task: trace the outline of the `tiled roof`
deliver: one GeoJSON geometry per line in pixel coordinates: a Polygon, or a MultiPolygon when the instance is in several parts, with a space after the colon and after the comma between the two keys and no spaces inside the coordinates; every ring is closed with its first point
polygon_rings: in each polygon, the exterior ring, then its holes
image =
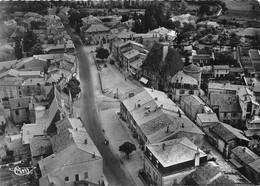
{"type": "Polygon", "coordinates": [[[257,160],[253,162],[249,163],[249,166],[258,173],[260,173],[260,159],[257,160]]]}
{"type": "Polygon", "coordinates": [[[245,164],[248,164],[254,162],[256,160],[260,159],[256,154],[246,147],[239,146],[235,147],[235,148],[231,150],[234,155],[241,161],[245,164]]]}
{"type": "Polygon", "coordinates": [[[193,95],[188,95],[190,96],[185,96],[180,99],[185,103],[185,104],[190,106],[192,107],[196,107],[201,105],[205,105],[205,102],[202,100],[197,96],[193,95]]]}
{"type": "Polygon", "coordinates": [[[167,167],[187,162],[188,161],[194,160],[195,154],[198,150],[200,154],[200,157],[203,157],[208,156],[194,144],[188,139],[186,137],[167,141],[159,143],[147,145],[147,147],[155,157],[162,165],[163,167],[167,167]],[[165,144],[164,149],[162,148],[163,144],[165,144]]]}
{"type": "Polygon", "coordinates": [[[192,63],[193,64],[188,65],[190,66],[186,66],[182,69],[184,70],[192,72],[200,72],[201,70],[202,69],[198,66],[192,63]]]}
{"type": "Polygon", "coordinates": [[[171,30],[168,29],[164,27],[160,27],[158,28],[157,28],[148,32],[148,33],[152,33],[156,34],[165,35],[171,31],[171,30]]]}
{"type": "Polygon", "coordinates": [[[44,155],[53,153],[52,152],[52,148],[50,138],[45,136],[34,136],[31,140],[30,145],[31,153],[32,157],[44,155]]]}
{"type": "Polygon", "coordinates": [[[22,98],[17,98],[9,99],[10,108],[11,110],[15,109],[24,108],[29,108],[30,97],[24,97],[22,98]]]}
{"type": "Polygon", "coordinates": [[[222,172],[221,171],[218,166],[215,162],[209,162],[199,167],[193,172],[191,173],[190,178],[191,179],[193,184],[194,184],[194,182],[199,185],[216,185],[212,183],[218,183],[218,185],[227,185],[234,184],[234,181],[230,180],[226,174],[222,172]]]}
{"type": "Polygon", "coordinates": [[[210,93],[210,103],[209,103],[212,107],[215,106],[219,106],[219,112],[228,112],[228,113],[232,112],[237,112],[241,113],[241,110],[237,96],[238,95],[230,94],[212,93],[210,93]]]}
{"type": "Polygon", "coordinates": [[[246,141],[250,141],[242,134],[242,131],[231,126],[227,124],[221,123],[214,124],[210,126],[210,129],[221,138],[226,142],[236,138],[246,141]]]}
{"type": "Polygon", "coordinates": [[[104,32],[109,32],[110,30],[110,29],[102,24],[92,24],[94,25],[90,25],[86,30],[84,30],[85,33],[89,33],[104,32]]]}

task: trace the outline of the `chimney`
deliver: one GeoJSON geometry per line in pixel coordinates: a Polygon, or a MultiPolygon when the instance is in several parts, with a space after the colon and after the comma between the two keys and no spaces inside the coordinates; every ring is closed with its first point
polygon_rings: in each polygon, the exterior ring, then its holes
{"type": "Polygon", "coordinates": [[[167,126],[166,134],[167,133],[169,133],[169,126],[167,126]]]}
{"type": "Polygon", "coordinates": [[[158,99],[157,97],[154,98],[156,102],[158,99]]]}
{"type": "Polygon", "coordinates": [[[95,151],[92,156],[92,158],[95,158],[95,151]]]}
{"type": "Polygon", "coordinates": [[[65,100],[63,99],[61,99],[61,105],[62,109],[65,109],[65,100]]]}
{"type": "Polygon", "coordinates": [[[195,167],[199,166],[200,164],[200,156],[199,149],[197,146],[197,150],[195,154],[195,167]]]}
{"type": "Polygon", "coordinates": [[[164,152],[165,148],[165,143],[163,143],[162,145],[162,149],[164,152]]]}
{"type": "Polygon", "coordinates": [[[244,146],[243,151],[244,154],[246,152],[246,148],[244,146]]]}
{"type": "Polygon", "coordinates": [[[182,128],[184,128],[184,123],[182,123],[182,128]]]}
{"type": "Polygon", "coordinates": [[[161,104],[160,108],[163,108],[163,104],[161,104]]]}
{"type": "Polygon", "coordinates": [[[88,143],[86,138],[84,141],[84,144],[87,144],[88,143]]]}
{"type": "Polygon", "coordinates": [[[69,132],[69,138],[71,139],[73,137],[71,132],[69,132]]]}

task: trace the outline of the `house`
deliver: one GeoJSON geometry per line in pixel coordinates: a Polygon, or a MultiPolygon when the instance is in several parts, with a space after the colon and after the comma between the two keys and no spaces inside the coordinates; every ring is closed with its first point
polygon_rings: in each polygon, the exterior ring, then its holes
{"type": "Polygon", "coordinates": [[[73,107],[72,103],[73,103],[71,96],[68,95],[62,92],[60,86],[58,85],[56,86],[55,87],[54,92],[57,104],[57,107],[62,115],[64,116],[62,117],[73,117],[73,107]]]}
{"type": "Polygon", "coordinates": [[[250,119],[254,116],[259,114],[260,112],[260,104],[256,101],[256,97],[255,97],[253,92],[247,88],[240,88],[238,91],[238,96],[239,104],[241,108],[242,112],[242,120],[250,119]]]}
{"type": "Polygon", "coordinates": [[[255,72],[255,77],[258,77],[260,72],[260,50],[251,50],[253,49],[249,50],[249,53],[250,61],[253,65],[255,72]]]}
{"type": "Polygon", "coordinates": [[[97,44],[104,43],[108,43],[108,38],[110,34],[110,29],[102,24],[93,24],[91,25],[86,25],[82,27],[81,28],[81,34],[85,39],[86,43],[91,44],[97,44]]]}
{"type": "Polygon", "coordinates": [[[189,118],[193,121],[197,120],[196,119],[197,114],[206,112],[205,111],[205,109],[204,109],[206,105],[204,101],[199,98],[198,96],[192,95],[187,95],[189,96],[182,97],[180,103],[180,107],[189,118]]]}
{"type": "Polygon", "coordinates": [[[103,160],[97,148],[79,120],[77,119],[69,120],[68,118],[64,118],[64,119],[56,123],[57,129],[57,134],[51,137],[51,142],[52,146],[53,154],[43,159],[38,162],[40,169],[41,173],[41,177],[39,181],[40,186],[50,185],[53,179],[57,182],[57,185],[70,185],[76,181],[85,180],[90,182],[94,184],[101,184],[103,181],[103,160]],[[77,125],[76,129],[74,124],[75,122],[82,125],[77,125]]]}
{"type": "Polygon", "coordinates": [[[150,184],[155,185],[162,186],[167,185],[182,184],[184,178],[192,172],[194,171],[194,169],[207,161],[207,155],[188,139],[184,137],[185,138],[181,138],[153,144],[147,145],[144,154],[144,169],[145,173],[150,181],[150,184]]]}
{"type": "Polygon", "coordinates": [[[131,75],[137,79],[140,79],[141,77],[141,69],[142,71],[141,66],[143,63],[143,59],[140,59],[140,58],[136,60],[131,63],[130,64],[130,71],[131,75]]]}
{"type": "Polygon", "coordinates": [[[218,83],[211,81],[208,84],[208,96],[211,93],[215,93],[228,94],[232,94],[236,95],[237,94],[239,89],[241,88],[245,88],[247,86],[243,85],[239,85],[228,83],[218,83]]]}
{"type": "Polygon", "coordinates": [[[197,17],[190,14],[182,14],[180,15],[176,15],[171,17],[170,19],[172,22],[179,21],[181,23],[181,27],[183,27],[185,23],[187,24],[189,23],[193,25],[194,26],[196,25],[197,17]]]}
{"type": "Polygon", "coordinates": [[[249,141],[245,136],[244,136],[242,131],[231,126],[227,124],[219,122],[221,123],[212,124],[209,128],[208,138],[212,144],[216,146],[219,151],[225,156],[223,157],[229,158],[231,153],[231,150],[240,145],[241,146],[247,146],[249,141]]]}
{"type": "Polygon", "coordinates": [[[142,146],[178,138],[182,137],[186,137],[190,139],[195,145],[201,146],[203,141],[204,134],[183,112],[166,94],[160,91],[147,88],[142,88],[129,92],[124,98],[120,98],[121,101],[120,106],[120,113],[126,120],[129,125],[130,130],[132,131],[134,136],[138,139],[139,144],[142,146]]]}
{"type": "Polygon", "coordinates": [[[230,69],[229,65],[214,65],[213,68],[213,75],[216,79],[217,78],[227,77],[230,71],[230,69]]]}
{"type": "Polygon", "coordinates": [[[131,50],[123,54],[123,62],[122,60],[123,68],[124,70],[129,72],[130,70],[130,64],[134,61],[138,60],[140,55],[140,52],[138,50],[132,49],[134,50],[131,50]]]}
{"type": "Polygon", "coordinates": [[[159,34],[149,33],[137,33],[133,35],[135,41],[142,44],[147,50],[151,50],[151,47],[152,49],[154,43],[159,42],[160,37],[159,34]]]}
{"type": "Polygon", "coordinates": [[[118,46],[118,56],[115,58],[119,59],[119,66],[122,67],[123,67],[123,54],[132,50],[135,50],[145,54],[146,51],[145,50],[143,45],[139,43],[129,40],[129,41],[121,43],[118,46]]]}
{"type": "Polygon", "coordinates": [[[41,71],[28,71],[20,70],[20,71],[15,69],[12,69],[8,70],[0,74],[0,79],[7,79],[11,80],[12,78],[12,80],[19,79],[19,77],[23,79],[34,78],[39,78],[43,77],[44,72],[43,74],[41,71]]]}
{"type": "Polygon", "coordinates": [[[102,21],[96,17],[91,15],[83,18],[81,18],[83,25],[99,24],[102,24],[102,21]]]}
{"type": "Polygon", "coordinates": [[[200,64],[201,67],[207,65],[211,64],[210,63],[211,57],[209,54],[195,54],[197,55],[192,55],[191,58],[192,62],[195,63],[200,64]]]}
{"type": "Polygon", "coordinates": [[[31,141],[33,137],[38,136],[44,136],[46,133],[46,126],[42,124],[24,124],[21,129],[22,137],[22,141],[23,145],[27,145],[31,144],[31,141]]]}
{"type": "Polygon", "coordinates": [[[151,50],[148,54],[141,67],[142,69],[142,77],[148,80],[148,86],[153,87],[156,89],[161,90],[168,89],[168,86],[172,79],[174,75],[178,72],[183,69],[184,65],[184,64],[178,51],[169,46],[169,43],[159,43],[155,42],[151,50]]]}
{"type": "Polygon", "coordinates": [[[170,93],[169,93],[172,99],[179,102],[181,101],[181,98],[186,96],[191,95],[199,96],[200,94],[201,75],[201,71],[200,67],[196,66],[195,64],[191,64],[191,65],[184,67],[183,70],[180,71],[176,74],[175,74],[171,80],[170,89],[170,93]]]}
{"type": "Polygon", "coordinates": [[[209,132],[209,127],[214,124],[219,122],[219,120],[216,114],[217,113],[209,112],[207,113],[201,113],[197,114],[196,121],[197,125],[203,130],[201,131],[207,132],[205,133],[209,132]]]}
{"type": "Polygon", "coordinates": [[[38,162],[39,161],[43,158],[45,158],[50,155],[53,154],[52,148],[51,141],[49,136],[44,135],[42,136],[33,136],[30,141],[30,148],[32,160],[33,165],[36,166],[38,162]]]}
{"type": "Polygon", "coordinates": [[[5,142],[8,150],[10,151],[14,150],[21,149],[23,148],[22,139],[22,134],[14,134],[12,135],[6,135],[5,138],[5,142]]]}
{"type": "Polygon", "coordinates": [[[164,27],[161,27],[154,29],[148,32],[148,33],[153,34],[159,34],[159,36],[165,38],[166,36],[171,30],[168,29],[164,27]]]}
{"type": "Polygon", "coordinates": [[[241,127],[242,116],[242,112],[241,108],[239,104],[239,101],[236,95],[231,94],[211,93],[210,92],[209,99],[209,104],[213,110],[217,115],[220,121],[226,123],[231,124],[232,126],[236,125],[241,127]]]}
{"type": "Polygon", "coordinates": [[[21,98],[15,98],[9,99],[10,108],[10,112],[12,120],[15,124],[20,124],[29,122],[29,117],[30,119],[29,113],[29,109],[30,97],[25,97],[21,98]]]}
{"type": "Polygon", "coordinates": [[[11,98],[17,98],[21,96],[22,96],[22,89],[21,91],[22,84],[22,80],[14,81],[0,80],[0,94],[2,103],[5,108],[8,107],[9,104],[8,99],[11,98]]]}
{"type": "Polygon", "coordinates": [[[4,105],[3,107],[2,103],[0,103],[0,131],[4,131],[5,126],[6,124],[6,120],[4,110],[4,105]]]}
{"type": "Polygon", "coordinates": [[[108,27],[112,27],[118,24],[118,22],[119,24],[122,17],[121,16],[113,15],[108,15],[106,16],[97,16],[97,18],[101,20],[104,25],[108,27]]]}
{"type": "Polygon", "coordinates": [[[46,95],[45,86],[45,79],[43,78],[31,78],[29,79],[28,79],[24,81],[23,80],[22,87],[23,94],[24,96],[39,95],[37,96],[42,95],[42,96],[46,95]]]}
{"type": "Polygon", "coordinates": [[[246,174],[244,175],[255,184],[259,184],[260,178],[258,164],[259,166],[260,157],[256,155],[256,154],[246,147],[240,146],[238,146],[232,150],[230,162],[239,170],[243,173],[246,174]]]}
{"type": "Polygon", "coordinates": [[[67,44],[52,45],[52,44],[47,46],[43,46],[44,49],[42,50],[47,54],[61,53],[65,53],[69,52],[71,53],[75,51],[75,47],[74,44],[70,43],[71,44],[65,43],[67,44]]]}
{"type": "Polygon", "coordinates": [[[247,119],[246,122],[246,126],[247,130],[251,130],[249,131],[255,130],[259,130],[260,128],[260,117],[255,115],[255,116],[252,117],[252,119],[247,119]]]}
{"type": "Polygon", "coordinates": [[[245,83],[250,89],[251,90],[252,90],[256,98],[256,101],[259,102],[260,100],[260,83],[259,78],[251,77],[245,77],[243,78],[245,83]]]}
{"type": "Polygon", "coordinates": [[[218,23],[211,21],[201,21],[197,23],[198,28],[199,27],[214,28],[218,28],[220,25],[218,23]]]}

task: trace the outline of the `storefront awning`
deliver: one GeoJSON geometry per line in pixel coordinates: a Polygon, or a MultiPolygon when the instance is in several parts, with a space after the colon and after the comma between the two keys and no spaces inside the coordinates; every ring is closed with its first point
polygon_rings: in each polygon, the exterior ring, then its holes
{"type": "Polygon", "coordinates": [[[146,78],[142,77],[139,81],[145,84],[147,84],[148,80],[146,78]]]}

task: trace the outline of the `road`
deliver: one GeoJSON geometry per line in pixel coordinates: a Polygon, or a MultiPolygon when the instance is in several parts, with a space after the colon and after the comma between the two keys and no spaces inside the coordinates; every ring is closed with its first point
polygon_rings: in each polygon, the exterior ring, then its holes
{"type": "MultiPolygon", "coordinates": [[[[84,125],[90,136],[100,152],[103,158],[104,164],[104,173],[110,185],[135,185],[135,184],[129,175],[124,169],[122,165],[111,150],[110,151],[109,145],[105,145],[104,142],[105,138],[102,130],[95,98],[95,94],[94,91],[90,65],[91,59],[89,59],[90,55],[87,55],[82,46],[78,46],[77,51],[79,63],[79,75],[81,83],[81,87],[82,91],[81,94],[82,99],[81,118],[84,125]]],[[[73,35],[70,29],[67,29],[68,34],[73,35]]],[[[71,39],[76,40],[75,35],[71,39]]]]}

